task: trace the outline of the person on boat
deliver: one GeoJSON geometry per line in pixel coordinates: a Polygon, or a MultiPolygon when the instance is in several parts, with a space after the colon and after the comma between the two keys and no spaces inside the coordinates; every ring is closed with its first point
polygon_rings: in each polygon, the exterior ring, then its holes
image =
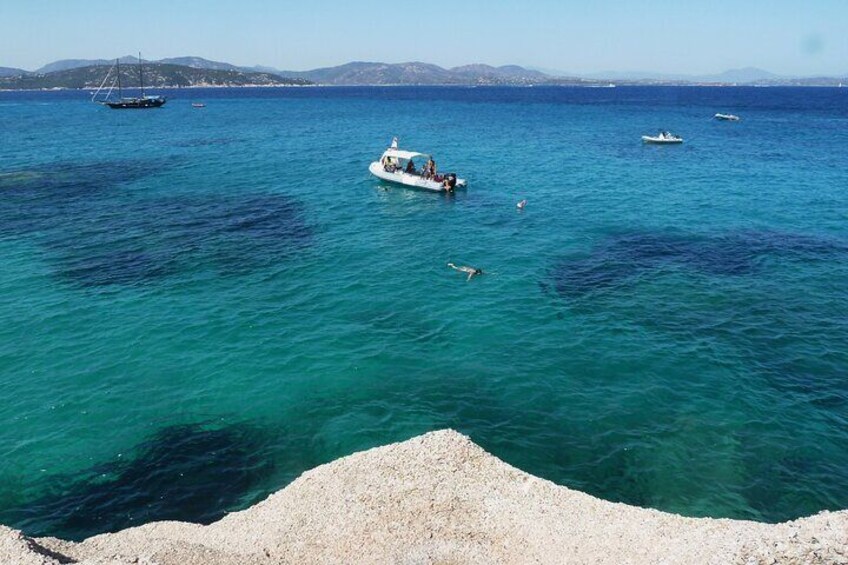
{"type": "Polygon", "coordinates": [[[483,270],[476,268],[468,266],[457,266],[450,262],[446,264],[447,266],[457,271],[469,274],[466,281],[470,281],[475,275],[480,275],[484,274],[483,270]]]}
{"type": "Polygon", "coordinates": [[[416,170],[415,167],[413,160],[410,159],[407,164],[406,169],[405,167],[405,172],[410,174],[414,174],[416,170]]]}
{"type": "Polygon", "coordinates": [[[427,163],[427,178],[431,178],[435,176],[436,174],[436,165],[434,160],[430,157],[427,163]]]}
{"type": "Polygon", "coordinates": [[[443,178],[442,184],[443,188],[446,192],[453,192],[456,184],[456,175],[450,174],[443,178]]]}

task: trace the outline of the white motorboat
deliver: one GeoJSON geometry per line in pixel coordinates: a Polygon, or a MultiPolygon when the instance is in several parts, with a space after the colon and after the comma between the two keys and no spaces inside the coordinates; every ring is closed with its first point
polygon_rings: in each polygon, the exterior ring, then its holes
{"type": "Polygon", "coordinates": [[[466,180],[457,178],[456,174],[451,172],[445,173],[432,172],[427,168],[432,161],[432,156],[428,154],[398,149],[398,139],[394,138],[391,145],[382,155],[379,161],[372,162],[369,166],[369,171],[375,176],[383,180],[415,188],[443,192],[450,192],[457,188],[466,188],[466,180]]]}
{"type": "Polygon", "coordinates": [[[731,114],[716,113],[714,117],[716,119],[724,121],[738,121],[740,120],[739,116],[738,116],[731,114]]]}
{"type": "Polygon", "coordinates": [[[643,143],[656,144],[682,144],[684,139],[669,132],[663,131],[655,136],[642,136],[643,143]]]}

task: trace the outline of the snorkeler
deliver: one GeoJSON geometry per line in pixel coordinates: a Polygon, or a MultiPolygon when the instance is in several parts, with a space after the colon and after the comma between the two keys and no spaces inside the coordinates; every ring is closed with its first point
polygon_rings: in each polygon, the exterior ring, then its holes
{"type": "Polygon", "coordinates": [[[480,275],[484,274],[483,270],[477,268],[466,266],[462,266],[458,267],[452,263],[448,262],[447,266],[453,269],[461,272],[468,273],[467,281],[470,281],[472,277],[476,275],[480,275]]]}

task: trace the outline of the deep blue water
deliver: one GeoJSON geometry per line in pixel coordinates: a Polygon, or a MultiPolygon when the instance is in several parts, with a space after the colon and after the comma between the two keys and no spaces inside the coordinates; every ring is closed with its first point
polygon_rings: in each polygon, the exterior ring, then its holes
{"type": "Polygon", "coordinates": [[[848,90],[817,88],[397,88],[216,89],[171,91],[162,110],[117,112],[92,104],[79,92],[0,92],[0,520],[30,533],[77,538],[157,519],[210,520],[257,501],[312,467],[349,453],[446,427],[456,428],[496,455],[528,472],[609,499],[691,515],[780,521],[848,504],[848,90]],[[451,197],[383,185],[366,172],[394,134],[405,148],[434,152],[441,170],[457,170],[470,186],[451,197]],[[687,142],[677,147],[643,146],[639,136],[662,129],[681,134],[687,142]],[[448,261],[482,267],[487,273],[469,282],[445,266],[448,261]],[[711,120],[715,112],[739,113],[738,124],[711,120]]]}

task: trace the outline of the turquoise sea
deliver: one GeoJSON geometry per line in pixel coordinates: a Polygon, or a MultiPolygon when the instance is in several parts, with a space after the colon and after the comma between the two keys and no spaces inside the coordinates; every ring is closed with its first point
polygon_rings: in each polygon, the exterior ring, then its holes
{"type": "Polygon", "coordinates": [[[0,523],[34,534],[76,538],[160,519],[207,521],[254,503],[313,467],[353,452],[447,427],[457,429],[494,454],[525,471],[601,497],[693,516],[731,517],[776,522],[848,504],[848,88],[423,88],[196,89],[170,92],[162,110],[118,112],[94,105],[81,92],[0,93],[0,523]],[[384,185],[366,171],[395,134],[404,148],[434,152],[440,170],[457,170],[470,187],[452,197],[384,185]],[[639,137],[662,129],[681,134],[687,142],[677,147],[643,146],[639,137]],[[448,261],[483,268],[487,273],[470,281],[445,266],[448,261]],[[738,124],[713,121],[716,111],[740,114],[738,124]]]}

